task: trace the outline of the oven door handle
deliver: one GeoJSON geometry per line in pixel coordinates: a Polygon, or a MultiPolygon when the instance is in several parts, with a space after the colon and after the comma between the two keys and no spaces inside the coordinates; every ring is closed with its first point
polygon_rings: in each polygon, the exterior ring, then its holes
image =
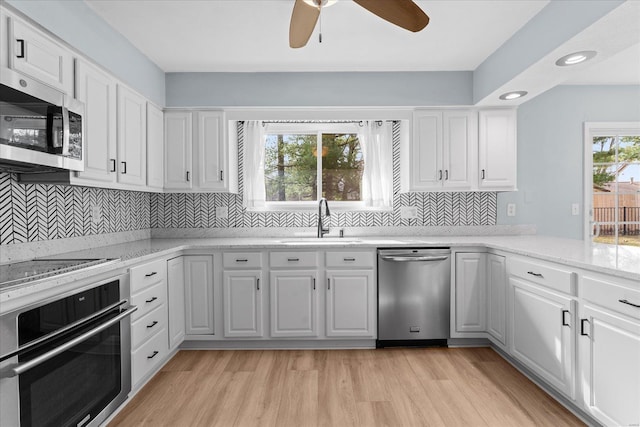
{"type": "Polygon", "coordinates": [[[10,366],[0,372],[0,378],[7,378],[17,376],[22,374],[50,359],[66,351],[119,322],[132,314],[137,310],[137,306],[132,306],[115,317],[106,322],[59,346],[27,362],[10,366]]]}

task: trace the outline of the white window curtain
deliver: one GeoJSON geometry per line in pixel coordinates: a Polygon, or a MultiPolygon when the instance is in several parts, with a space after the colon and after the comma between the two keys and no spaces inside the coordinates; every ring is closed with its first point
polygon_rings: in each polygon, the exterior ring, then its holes
{"type": "Polygon", "coordinates": [[[265,151],[265,134],[263,125],[261,121],[245,121],[243,126],[244,142],[243,201],[243,206],[250,210],[257,210],[264,209],[266,196],[265,189],[264,171],[265,151]]]}
{"type": "Polygon", "coordinates": [[[393,181],[392,162],[392,127],[390,122],[369,121],[364,123],[360,130],[358,136],[363,154],[364,168],[362,183],[362,199],[366,207],[381,209],[392,209],[392,185],[393,181]]]}

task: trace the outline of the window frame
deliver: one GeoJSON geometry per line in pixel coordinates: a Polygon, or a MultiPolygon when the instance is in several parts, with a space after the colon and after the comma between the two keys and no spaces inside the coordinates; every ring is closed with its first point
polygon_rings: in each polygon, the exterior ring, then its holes
{"type": "MultiPolygon", "coordinates": [[[[320,121],[281,122],[265,120],[265,135],[285,133],[294,134],[299,134],[316,135],[316,153],[322,153],[322,134],[332,133],[357,134],[360,128],[359,121],[355,120],[330,122],[320,121]]],[[[318,206],[318,201],[265,201],[265,206],[264,211],[315,211],[318,206]]],[[[370,208],[365,205],[364,201],[334,201],[328,200],[331,205],[331,210],[340,211],[356,211],[379,210],[375,208],[370,208]]],[[[322,156],[319,156],[316,167],[317,181],[320,183],[319,194],[321,194],[322,188],[322,156]]]]}

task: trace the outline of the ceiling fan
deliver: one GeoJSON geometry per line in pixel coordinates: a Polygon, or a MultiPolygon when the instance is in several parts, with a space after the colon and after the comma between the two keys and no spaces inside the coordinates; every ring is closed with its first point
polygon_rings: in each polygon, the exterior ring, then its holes
{"type": "MultiPolygon", "coordinates": [[[[429,22],[429,17],[411,0],[352,0],[357,4],[386,21],[413,32],[417,32],[423,29],[429,22]]],[[[289,42],[291,48],[299,48],[306,45],[315,27],[322,9],[336,0],[295,0],[290,23],[289,42]]]]}

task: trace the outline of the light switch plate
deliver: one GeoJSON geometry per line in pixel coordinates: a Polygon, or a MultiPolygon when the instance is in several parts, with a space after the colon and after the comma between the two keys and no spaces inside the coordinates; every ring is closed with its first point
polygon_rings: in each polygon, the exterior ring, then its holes
{"type": "Polygon", "coordinates": [[[418,218],[418,214],[417,207],[415,206],[404,206],[399,209],[401,210],[400,211],[401,219],[416,219],[418,218]]]}
{"type": "Polygon", "coordinates": [[[510,204],[507,204],[507,216],[512,217],[514,217],[516,214],[516,204],[512,203],[508,203],[510,204]]]}
{"type": "Polygon", "coordinates": [[[220,219],[224,219],[228,218],[228,207],[226,206],[217,206],[216,208],[215,215],[216,213],[216,218],[220,219]]]}

